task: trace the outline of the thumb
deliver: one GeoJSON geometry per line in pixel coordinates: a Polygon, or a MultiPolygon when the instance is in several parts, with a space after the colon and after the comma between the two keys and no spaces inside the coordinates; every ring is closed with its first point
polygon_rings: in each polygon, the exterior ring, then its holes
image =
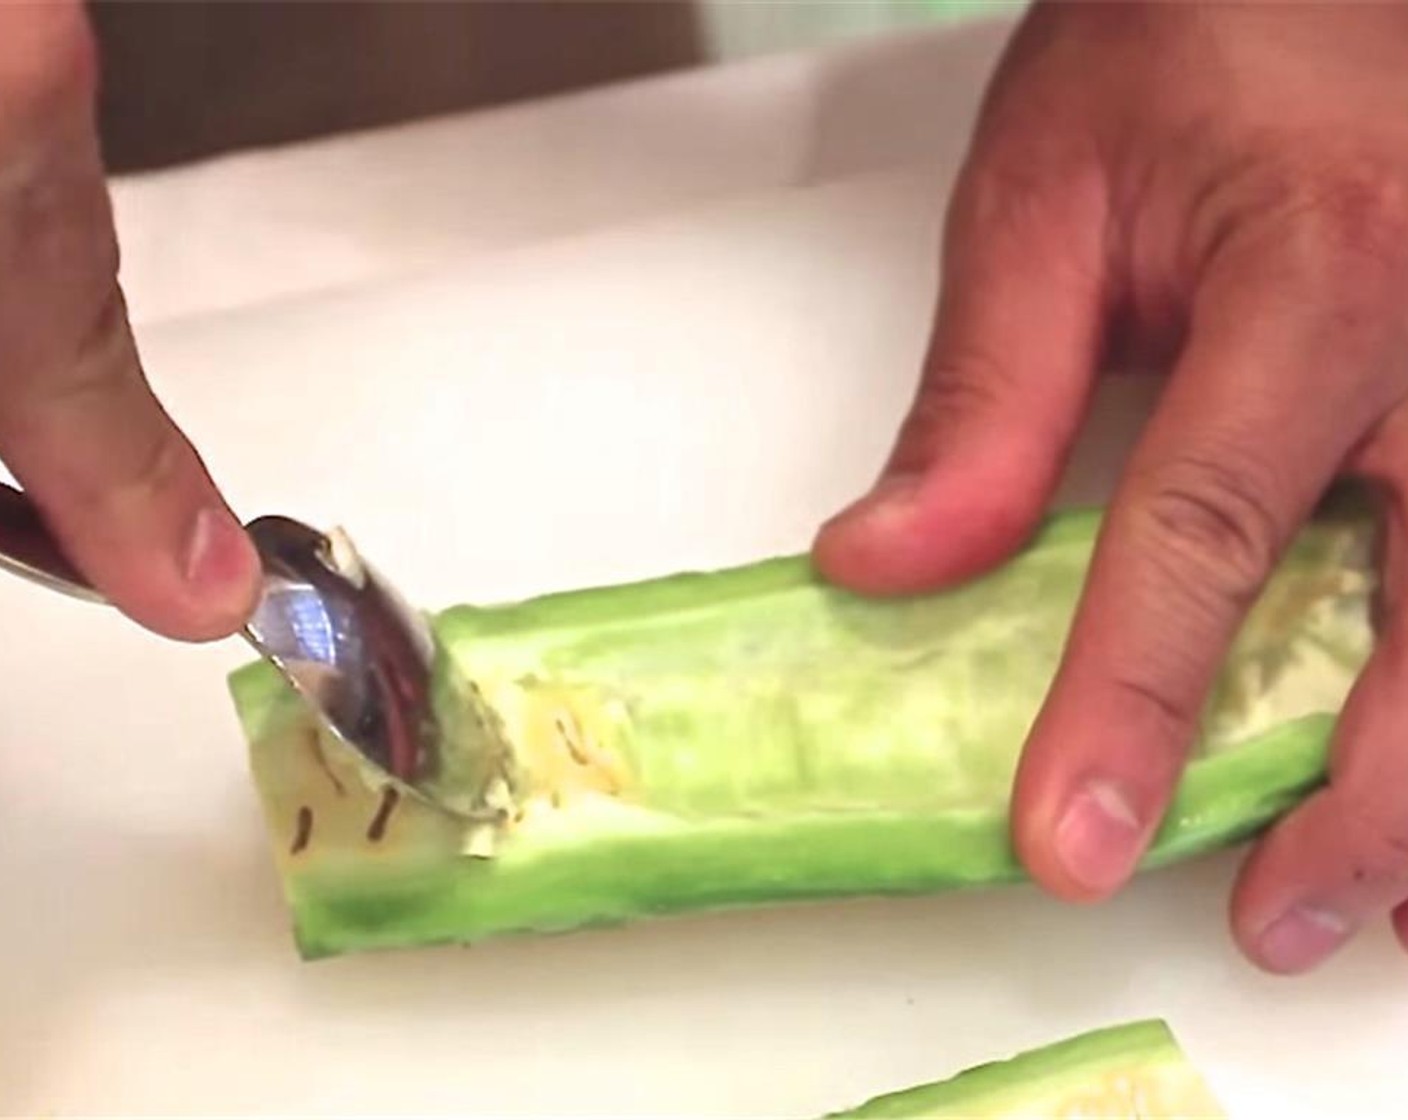
{"type": "Polygon", "coordinates": [[[30,495],[71,561],[126,614],[159,634],[191,640],[224,637],[242,625],[257,593],[258,560],[251,543],[221,498],[196,453],[152,394],[140,366],[117,279],[116,240],[93,117],[96,76],[91,43],[80,3],[0,6],[0,276],[8,281],[0,290],[0,455],[30,495]]]}
{"type": "Polygon", "coordinates": [[[981,160],[966,169],[955,190],[946,228],[942,290],[935,325],[918,391],[883,473],[871,492],[824,525],[814,544],[814,562],[825,577],[864,594],[906,593],[968,578],[1005,559],[1029,535],[1054,490],[1079,424],[1099,356],[1106,297],[1104,188],[1097,173],[1047,178],[1011,175],[981,160]]]}

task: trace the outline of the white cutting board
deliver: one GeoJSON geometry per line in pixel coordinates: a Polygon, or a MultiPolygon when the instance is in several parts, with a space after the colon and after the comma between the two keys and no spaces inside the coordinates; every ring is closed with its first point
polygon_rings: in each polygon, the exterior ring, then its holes
{"type": "MultiPolygon", "coordinates": [[[[0,827],[0,1115],[447,1114],[494,1116],[809,1116],[1088,1028],[1138,1016],[1166,1016],[1237,1117],[1399,1117],[1408,1094],[1408,963],[1378,930],[1313,978],[1274,981],[1240,961],[1223,929],[1231,857],[1150,876],[1108,907],[1069,909],[1022,887],[965,896],[837,904],[671,920],[610,931],[300,964],[291,944],[223,675],[247,656],[237,643],[192,649],[159,642],[101,610],[0,579],[0,827]]],[[[839,183],[519,252],[415,283],[152,329],[142,339],[153,375],[245,515],[271,510],[344,523],[417,602],[437,607],[804,549],[815,524],[869,480],[910,394],[931,305],[941,180],[895,176],[839,183]]],[[[1082,460],[1095,484],[1119,440],[1082,460]]]]}

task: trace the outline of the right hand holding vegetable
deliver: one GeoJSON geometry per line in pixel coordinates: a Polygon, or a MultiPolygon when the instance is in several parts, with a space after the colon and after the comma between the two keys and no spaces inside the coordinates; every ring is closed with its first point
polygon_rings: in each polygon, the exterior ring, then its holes
{"type": "Polygon", "coordinates": [[[1031,534],[1066,463],[1105,344],[1121,328],[1147,352],[1175,359],[1158,407],[1120,479],[1057,676],[1025,747],[1013,805],[1015,846],[1036,880],[1061,898],[1094,902],[1123,888],[1150,845],[1197,736],[1211,686],[1246,613],[1325,488],[1341,472],[1372,481],[1387,497],[1386,628],[1347,703],[1334,740],[1329,783],[1260,840],[1233,893],[1231,925],[1246,956],[1272,972],[1305,972],[1385,915],[1408,947],[1408,604],[1401,591],[1408,544],[1408,191],[1408,7],[1401,5],[1036,4],[1030,9],[996,75],[950,210],[944,288],[922,386],[879,486],[820,533],[816,559],[831,578],[862,591],[895,593],[950,584],[1002,563],[1031,534]]]}

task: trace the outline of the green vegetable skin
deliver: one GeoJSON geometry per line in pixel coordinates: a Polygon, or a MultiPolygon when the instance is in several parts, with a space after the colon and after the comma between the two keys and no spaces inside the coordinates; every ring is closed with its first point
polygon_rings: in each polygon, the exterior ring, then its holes
{"type": "Polygon", "coordinates": [[[1222,1120],[1226,1115],[1163,1021],[1143,1020],[1095,1030],[996,1062],[969,1069],[950,1079],[879,1096],[849,1111],[833,1114],[825,1120],[959,1120],[1028,1120],[1083,1117],[1122,1120],[1222,1120]]]}
{"type": "MultiPolygon", "coordinates": [[[[453,695],[472,679],[513,746],[499,791],[512,805],[505,825],[472,832],[423,800],[385,795],[386,782],[316,727],[270,667],[256,661],[230,679],[301,953],[310,958],[348,951],[477,940],[515,932],[568,930],[674,912],[848,895],[922,892],[1022,880],[1008,837],[1008,797],[1021,743],[1053,674],[1092,550],[1101,512],[1078,509],[1053,516],[1024,550],[999,570],[955,589],[905,600],[864,600],[819,582],[803,557],[773,559],[735,569],[557,594],[514,605],[452,608],[432,618],[443,652],[442,687],[453,695]]],[[[1245,838],[1291,806],[1321,781],[1331,723],[1371,645],[1371,522],[1354,514],[1325,514],[1298,537],[1244,626],[1209,705],[1198,749],[1145,866],[1158,865],[1245,838]]],[[[451,773],[474,773],[466,759],[452,759],[451,773]]]]}

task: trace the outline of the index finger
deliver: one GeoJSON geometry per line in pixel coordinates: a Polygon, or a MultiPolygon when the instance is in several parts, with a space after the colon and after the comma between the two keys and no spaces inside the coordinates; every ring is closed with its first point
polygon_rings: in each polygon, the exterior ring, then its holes
{"type": "Polygon", "coordinates": [[[1029,736],[1018,770],[1014,803],[1014,840],[1020,857],[1038,883],[1070,900],[1094,900],[1114,892],[1132,873],[1159,825],[1198,729],[1204,703],[1236,632],[1287,544],[1352,446],[1384,406],[1370,355],[1375,340],[1342,334],[1343,308],[1326,306],[1301,289],[1263,283],[1231,270],[1211,278],[1199,296],[1189,341],[1159,406],[1132,456],[1107,516],[1058,672],[1029,736]]]}

